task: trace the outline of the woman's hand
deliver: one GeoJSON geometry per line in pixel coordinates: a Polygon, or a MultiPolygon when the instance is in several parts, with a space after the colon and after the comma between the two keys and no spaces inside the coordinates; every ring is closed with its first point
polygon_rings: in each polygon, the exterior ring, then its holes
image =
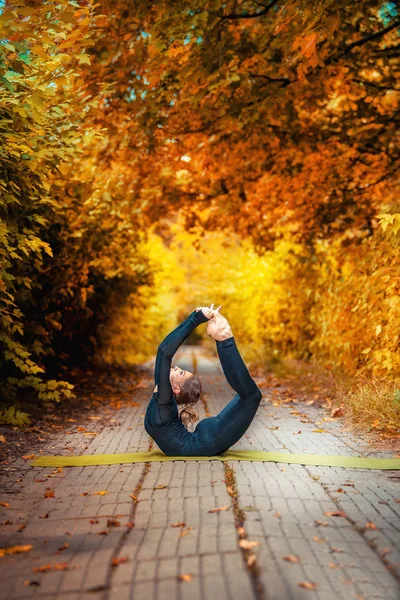
{"type": "Polygon", "coordinates": [[[202,311],[205,316],[209,319],[211,319],[212,318],[215,311],[216,310],[219,310],[222,306],[222,305],[216,309],[214,310],[214,303],[213,303],[209,306],[211,307],[196,307],[196,312],[202,311]]]}

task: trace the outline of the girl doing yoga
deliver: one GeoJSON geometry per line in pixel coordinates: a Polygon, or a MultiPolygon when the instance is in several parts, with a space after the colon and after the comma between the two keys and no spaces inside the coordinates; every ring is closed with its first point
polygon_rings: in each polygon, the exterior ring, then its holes
{"type": "Polygon", "coordinates": [[[199,307],[194,311],[162,341],[158,348],[155,367],[155,388],[146,412],[144,424],[147,432],[167,456],[212,456],[224,453],[243,436],[254,418],[262,397],[261,392],[249,373],[237,348],[229,323],[220,313],[221,306],[215,309],[213,304],[209,307],[199,307]],[[190,372],[176,366],[171,367],[173,356],[184,341],[197,326],[207,321],[207,334],[215,340],[218,354],[225,377],[236,393],[234,397],[218,415],[200,420],[194,432],[192,425],[197,416],[194,406],[201,394],[201,385],[198,379],[190,372]]]}

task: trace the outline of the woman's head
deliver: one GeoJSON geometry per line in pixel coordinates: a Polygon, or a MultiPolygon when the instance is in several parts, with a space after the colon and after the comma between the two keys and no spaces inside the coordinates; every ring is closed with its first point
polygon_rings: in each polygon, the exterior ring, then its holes
{"type": "Polygon", "coordinates": [[[197,411],[193,408],[201,396],[201,382],[190,372],[176,366],[171,369],[170,376],[171,385],[176,398],[180,419],[188,431],[194,431],[194,423],[198,418],[197,411]]]}

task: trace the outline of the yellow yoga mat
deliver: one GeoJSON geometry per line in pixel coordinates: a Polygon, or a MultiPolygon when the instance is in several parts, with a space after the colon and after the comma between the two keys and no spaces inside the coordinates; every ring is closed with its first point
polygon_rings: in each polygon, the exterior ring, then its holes
{"type": "Polygon", "coordinates": [[[296,454],[247,450],[230,450],[221,455],[215,456],[167,456],[157,449],[149,452],[71,456],[41,456],[29,464],[33,466],[51,467],[68,466],[91,466],[133,463],[158,462],[183,460],[188,461],[216,460],[221,461],[253,461],[286,463],[306,465],[341,467],[350,468],[381,469],[400,470],[400,458],[368,458],[348,456],[301,454],[296,454]]]}

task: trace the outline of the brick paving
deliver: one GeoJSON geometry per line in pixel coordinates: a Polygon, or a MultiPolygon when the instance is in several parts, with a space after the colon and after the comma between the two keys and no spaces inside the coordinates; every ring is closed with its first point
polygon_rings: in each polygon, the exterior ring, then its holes
{"type": "MultiPolygon", "coordinates": [[[[215,598],[219,600],[362,599],[399,600],[400,594],[398,575],[400,568],[400,477],[396,471],[375,471],[269,463],[231,462],[238,502],[232,504],[232,491],[227,484],[225,464],[215,461],[174,462],[56,469],[33,467],[20,458],[3,472],[0,501],[11,506],[1,507],[0,548],[32,543],[32,551],[0,558],[0,600],[31,598],[78,600],[93,598],[104,600],[178,600],[215,598]],[[254,550],[255,562],[248,567],[249,554],[239,546],[240,539],[260,543],[254,550]],[[34,568],[65,563],[66,569],[34,573],[34,568]],[[43,498],[47,487],[54,491],[54,497],[43,498]],[[343,510],[344,517],[323,514],[343,510]],[[238,518],[242,518],[243,531],[238,535],[238,518]],[[284,561],[284,557],[297,557],[298,562],[284,561]],[[208,512],[225,506],[226,510],[208,512]]],[[[382,456],[392,454],[373,451],[370,445],[342,427],[340,421],[322,422],[323,410],[300,402],[278,403],[272,389],[262,388],[263,399],[254,423],[235,448],[300,453],[382,456]]],[[[141,386],[133,395],[139,406],[115,409],[107,427],[82,442],[82,432],[52,435],[44,454],[80,453],[90,454],[147,451],[151,442],[143,427],[144,412],[154,385],[150,362],[141,386]]],[[[224,379],[216,354],[212,358],[197,347],[183,346],[174,361],[190,370],[194,353],[209,412],[215,415],[235,394],[224,379]]]]}

